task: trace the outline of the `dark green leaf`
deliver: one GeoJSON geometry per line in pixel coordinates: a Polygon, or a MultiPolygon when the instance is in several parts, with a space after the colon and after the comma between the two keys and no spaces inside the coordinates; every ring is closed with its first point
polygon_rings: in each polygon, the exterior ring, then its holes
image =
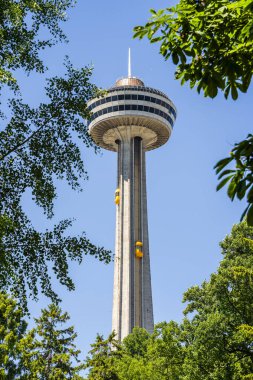
{"type": "Polygon", "coordinates": [[[232,175],[229,176],[225,178],[217,185],[216,190],[217,191],[219,191],[230,179],[234,176],[232,175]]]}
{"type": "Polygon", "coordinates": [[[225,175],[229,174],[230,173],[235,173],[235,170],[226,170],[222,172],[218,177],[218,179],[220,179],[225,175]]]}
{"type": "Polygon", "coordinates": [[[231,200],[233,200],[235,196],[236,192],[237,186],[236,178],[234,177],[231,181],[228,187],[227,192],[228,195],[231,200]]]}
{"type": "Polygon", "coordinates": [[[219,161],[218,162],[214,167],[215,170],[216,168],[216,174],[217,174],[229,163],[233,160],[233,157],[230,157],[223,159],[219,161]]]}
{"type": "Polygon", "coordinates": [[[179,60],[178,54],[174,52],[172,54],[172,59],[174,64],[178,64],[179,60]]]}
{"type": "Polygon", "coordinates": [[[250,226],[253,226],[253,205],[252,203],[248,210],[246,220],[247,220],[247,224],[250,226]]]}
{"type": "MultiPolygon", "coordinates": [[[[249,191],[247,195],[247,200],[249,203],[253,203],[253,185],[252,185],[249,191]]],[[[250,183],[252,184],[252,182],[250,183]]]]}

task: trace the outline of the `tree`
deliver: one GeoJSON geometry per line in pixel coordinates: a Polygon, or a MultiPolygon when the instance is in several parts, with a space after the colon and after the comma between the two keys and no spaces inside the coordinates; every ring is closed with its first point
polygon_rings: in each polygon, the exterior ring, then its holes
{"type": "Polygon", "coordinates": [[[25,369],[25,379],[40,380],[65,380],[69,379],[78,380],[82,378],[78,374],[84,367],[80,362],[79,357],[80,351],[76,348],[75,341],[77,335],[74,331],[73,326],[65,326],[70,318],[67,312],[63,313],[59,306],[52,304],[46,309],[42,309],[41,316],[35,320],[36,324],[35,328],[29,331],[22,341],[22,363],[25,369]]]}
{"type": "MultiPolygon", "coordinates": [[[[222,253],[223,257],[217,270],[211,277],[200,286],[194,286],[187,290],[184,296],[184,300],[186,304],[185,317],[180,324],[173,321],[160,323],[155,328],[153,334],[148,334],[144,329],[134,328],[132,333],[124,339],[120,346],[120,354],[114,361],[110,361],[110,373],[116,373],[116,379],[125,380],[240,380],[253,378],[253,256],[253,229],[244,222],[233,227],[231,234],[227,236],[221,244],[222,253]]],[[[107,352],[104,351],[103,361],[96,360],[97,366],[102,369],[107,359],[107,352]]],[[[101,377],[101,379],[110,379],[114,377],[101,377]]]]}
{"type": "Polygon", "coordinates": [[[32,189],[33,198],[37,205],[42,207],[48,218],[53,217],[53,201],[56,197],[55,178],[65,179],[73,189],[80,189],[78,178],[88,178],[81,157],[80,149],[74,139],[74,132],[85,146],[96,148],[89,136],[83,118],[88,117],[86,101],[98,91],[96,87],[88,82],[92,71],[88,68],[76,70],[67,62],[67,73],[64,79],[56,77],[49,80],[45,90],[50,102],[41,104],[36,110],[18,100],[11,101],[12,117],[4,131],[0,132],[1,141],[0,155],[1,190],[2,198],[0,206],[2,217],[9,219],[2,234],[0,255],[2,264],[0,268],[0,285],[2,289],[8,289],[26,305],[27,288],[30,296],[37,297],[39,289],[52,299],[57,300],[57,295],[53,292],[48,271],[48,263],[51,262],[53,271],[57,276],[60,282],[70,290],[74,289],[74,285],[68,275],[68,259],[81,262],[84,254],[90,254],[106,262],[110,262],[110,253],[102,248],[98,248],[89,241],[84,234],[79,237],[71,237],[66,235],[65,231],[72,224],[71,220],[63,220],[51,230],[43,233],[35,229],[23,210],[21,203],[23,194],[28,188],[32,189]]]}
{"type": "Polygon", "coordinates": [[[129,335],[123,340],[122,345],[122,356],[116,361],[115,366],[118,375],[120,380],[158,380],[157,375],[152,369],[152,364],[149,360],[148,355],[148,348],[150,345],[151,339],[151,335],[144,328],[135,327],[129,335]]]}
{"type": "Polygon", "coordinates": [[[20,343],[25,335],[27,325],[25,321],[22,309],[20,308],[15,300],[11,298],[5,293],[0,292],[0,378],[3,380],[11,380],[18,379],[20,374],[22,373],[22,367],[20,363],[20,359],[22,355],[22,351],[20,345],[20,343]]]}
{"type": "MultiPolygon", "coordinates": [[[[230,94],[235,101],[238,96],[238,92],[247,92],[253,75],[253,30],[252,26],[253,6],[253,0],[180,0],[176,6],[157,11],[151,10],[152,15],[150,20],[145,26],[136,26],[134,37],[142,38],[147,37],[151,43],[160,43],[160,52],[167,61],[170,57],[176,66],[175,77],[181,81],[181,85],[188,81],[191,88],[196,88],[199,93],[203,91],[205,96],[214,98],[220,89],[227,99],[230,94]]],[[[242,217],[246,214],[248,224],[253,226],[253,138],[250,134],[247,139],[235,145],[231,156],[217,163],[216,167],[218,172],[232,162],[236,165],[236,170],[228,169],[221,176],[226,175],[222,183],[217,186],[218,190],[229,181],[228,195],[232,201],[236,195],[240,200],[247,195],[248,206],[242,217]]]]}
{"type": "MultiPolygon", "coordinates": [[[[81,262],[84,256],[89,254],[107,263],[111,260],[110,252],[91,243],[84,233],[80,236],[69,236],[66,231],[72,224],[71,219],[61,221],[50,230],[43,231],[35,229],[22,206],[22,198],[24,193],[30,190],[35,203],[42,208],[47,218],[53,218],[53,204],[57,194],[55,179],[64,179],[75,190],[81,190],[80,179],[87,179],[87,173],[85,169],[77,139],[86,147],[98,151],[87,130],[86,121],[90,115],[87,108],[87,100],[100,94],[100,90],[90,82],[92,68],[86,67],[75,70],[67,58],[65,63],[66,73],[64,77],[54,77],[46,81],[45,94],[49,100],[34,108],[23,102],[20,92],[15,92],[9,101],[10,117],[2,120],[3,126],[0,133],[0,191],[1,195],[0,214],[0,288],[10,292],[22,302],[23,307],[27,307],[27,296],[37,299],[40,291],[56,302],[59,298],[52,288],[49,270],[53,272],[61,283],[70,290],[74,290],[74,284],[68,274],[69,260],[81,262]]],[[[21,68],[28,72],[32,70],[43,72],[45,68],[39,57],[39,51],[65,39],[59,23],[67,18],[65,12],[73,2],[69,0],[58,1],[50,0],[22,1],[2,1],[3,5],[0,12],[2,19],[2,37],[0,69],[0,82],[18,86],[14,76],[16,69],[21,68]],[[42,28],[47,28],[49,33],[42,33],[42,28]]]]}
{"type": "Polygon", "coordinates": [[[185,343],[182,332],[181,325],[173,321],[167,322],[169,323],[164,322],[157,324],[149,342],[147,354],[147,362],[150,364],[152,376],[150,378],[158,379],[175,380],[181,379],[182,373],[182,369],[185,359],[185,343]]]}
{"type": "Polygon", "coordinates": [[[108,339],[104,339],[102,335],[97,335],[95,343],[90,346],[93,348],[89,351],[89,355],[86,359],[85,367],[89,370],[88,380],[121,380],[118,376],[117,371],[115,365],[116,361],[121,355],[121,347],[115,338],[115,334],[114,332],[109,335],[108,339]]]}
{"type": "Polygon", "coordinates": [[[229,184],[227,191],[228,195],[233,202],[235,195],[240,200],[246,197],[248,204],[241,217],[241,222],[246,214],[247,223],[251,226],[253,226],[253,135],[249,134],[246,139],[236,144],[230,153],[230,157],[225,158],[221,160],[215,165],[216,173],[221,180],[217,187],[217,191],[224,187],[228,182],[229,184]],[[236,164],[236,169],[228,169],[227,167],[233,160],[236,164]]]}
{"type": "Polygon", "coordinates": [[[165,322],[157,325],[153,334],[149,334],[144,328],[135,327],[133,330],[121,343],[117,342],[113,342],[114,335],[110,335],[108,339],[104,340],[102,336],[97,337],[96,342],[92,345],[91,356],[87,358],[86,365],[90,370],[88,380],[98,379],[109,380],[177,380],[182,373],[182,366],[184,362],[183,347],[180,340],[181,332],[180,327],[174,322],[167,323],[165,322]]]}
{"type": "Polygon", "coordinates": [[[14,71],[21,68],[29,73],[34,70],[41,73],[45,71],[45,66],[39,56],[39,52],[47,47],[51,47],[60,41],[66,41],[66,37],[59,25],[59,23],[66,20],[66,10],[75,3],[71,0],[63,0],[59,1],[51,0],[1,0],[0,5],[1,32],[0,35],[0,54],[1,58],[0,63],[0,84],[7,84],[14,89],[18,88],[17,82],[14,76],[14,71]],[[47,30],[47,33],[41,34],[42,29],[47,30]]]}
{"type": "Polygon", "coordinates": [[[243,223],[233,227],[231,235],[226,237],[221,244],[223,258],[216,273],[212,274],[210,280],[205,282],[200,286],[194,286],[185,293],[184,300],[187,304],[185,312],[188,316],[193,313],[192,320],[186,319],[182,326],[185,337],[185,344],[187,348],[185,361],[183,366],[185,379],[191,379],[224,380],[228,378],[232,380],[241,379],[249,379],[253,377],[253,319],[252,315],[253,303],[253,279],[252,275],[253,253],[253,228],[243,223]]]}

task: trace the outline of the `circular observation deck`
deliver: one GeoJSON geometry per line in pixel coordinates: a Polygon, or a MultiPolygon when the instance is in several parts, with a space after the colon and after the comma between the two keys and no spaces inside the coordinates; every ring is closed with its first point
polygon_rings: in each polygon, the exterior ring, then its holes
{"type": "Polygon", "coordinates": [[[94,98],[88,102],[88,109],[91,111],[92,115],[88,123],[89,132],[97,145],[105,149],[113,151],[117,151],[117,140],[122,140],[123,136],[134,137],[141,137],[145,151],[154,149],[166,143],[171,134],[176,117],[176,108],[170,99],[162,92],[149,87],[145,87],[144,83],[139,79],[132,76],[127,78],[123,78],[117,81],[114,87],[110,88],[105,96],[100,98],[94,98]]]}

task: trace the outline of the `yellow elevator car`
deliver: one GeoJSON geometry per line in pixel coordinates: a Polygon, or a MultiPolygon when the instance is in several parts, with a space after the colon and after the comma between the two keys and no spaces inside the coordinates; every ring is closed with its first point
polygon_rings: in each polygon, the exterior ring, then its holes
{"type": "Polygon", "coordinates": [[[143,243],[139,241],[138,240],[135,244],[135,254],[137,258],[142,258],[143,256],[143,243]]]}
{"type": "Polygon", "coordinates": [[[119,205],[120,201],[120,190],[118,187],[115,192],[115,204],[118,205],[119,205]]]}

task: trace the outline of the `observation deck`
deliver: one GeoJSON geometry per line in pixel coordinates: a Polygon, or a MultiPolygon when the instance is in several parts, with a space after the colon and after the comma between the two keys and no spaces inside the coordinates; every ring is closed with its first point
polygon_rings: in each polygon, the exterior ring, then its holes
{"type": "Polygon", "coordinates": [[[171,134],[176,117],[176,108],[172,101],[162,92],[152,88],[146,87],[142,81],[135,77],[127,77],[118,80],[112,88],[110,88],[105,96],[100,98],[94,98],[88,102],[88,109],[92,112],[92,116],[88,124],[89,128],[89,132],[96,144],[105,149],[113,151],[117,151],[117,146],[116,141],[121,139],[122,133],[127,133],[132,137],[141,137],[143,142],[143,148],[147,151],[157,148],[166,143],[171,134]]]}

